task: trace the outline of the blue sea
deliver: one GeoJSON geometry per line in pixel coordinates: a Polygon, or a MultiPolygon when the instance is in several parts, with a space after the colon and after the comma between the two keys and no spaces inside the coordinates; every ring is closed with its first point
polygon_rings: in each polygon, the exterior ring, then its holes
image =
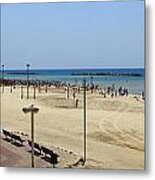
{"type": "MultiPolygon", "coordinates": [[[[114,83],[116,88],[120,86],[125,87],[123,88],[128,88],[130,93],[135,94],[141,94],[144,89],[144,80],[145,72],[143,68],[130,68],[126,69],[122,68],[118,69],[105,69],[99,68],[101,69],[45,69],[38,69],[40,70],[34,69],[30,69],[30,79],[37,80],[46,80],[50,81],[51,80],[55,81],[59,81],[72,84],[82,84],[84,77],[85,77],[87,82],[90,83],[92,82],[92,76],[73,75],[73,74],[91,73],[95,74],[96,73],[110,73],[129,74],[133,73],[138,74],[140,74],[140,76],[132,76],[134,77],[128,76],[111,76],[107,75],[101,76],[93,76],[93,83],[95,84],[99,84],[102,88],[113,85],[114,83]]],[[[5,79],[26,79],[26,70],[5,70],[5,79]],[[17,73],[22,73],[20,74],[15,74],[17,73]]]]}

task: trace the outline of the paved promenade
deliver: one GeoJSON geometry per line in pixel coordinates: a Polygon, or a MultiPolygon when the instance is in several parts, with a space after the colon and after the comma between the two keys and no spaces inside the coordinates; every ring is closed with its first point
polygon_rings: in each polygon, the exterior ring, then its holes
{"type": "MultiPolygon", "coordinates": [[[[7,140],[1,140],[1,166],[4,167],[31,167],[31,153],[29,151],[28,147],[26,146],[21,147],[6,141],[7,140]]],[[[38,156],[35,156],[35,167],[52,167],[52,165],[38,156]]]]}
{"type": "MultiPolygon", "coordinates": [[[[1,166],[4,167],[31,167],[31,155],[30,148],[27,143],[26,141],[24,144],[24,146],[20,146],[17,144],[10,142],[7,140],[3,138],[1,138],[1,152],[0,156],[1,166]]],[[[73,164],[77,162],[79,158],[78,156],[63,149],[57,148],[51,146],[50,148],[60,156],[60,161],[55,167],[61,168],[68,167],[68,165],[73,164]]],[[[50,159],[45,157],[42,153],[42,155],[40,155],[37,153],[35,153],[35,167],[42,167],[53,168],[53,164],[50,163],[50,159]]]]}

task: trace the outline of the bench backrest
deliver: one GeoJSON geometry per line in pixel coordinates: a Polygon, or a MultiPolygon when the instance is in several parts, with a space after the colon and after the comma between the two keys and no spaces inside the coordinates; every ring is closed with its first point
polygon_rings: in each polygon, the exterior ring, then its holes
{"type": "Polygon", "coordinates": [[[12,138],[16,140],[19,140],[21,138],[17,135],[12,133],[12,138]]]}
{"type": "Polygon", "coordinates": [[[46,154],[52,155],[53,153],[53,151],[43,146],[41,146],[42,151],[46,154]]]}
{"type": "Polygon", "coordinates": [[[41,146],[39,144],[35,143],[34,142],[34,147],[37,149],[41,150],[41,146]]]}
{"type": "Polygon", "coordinates": [[[30,147],[32,146],[32,142],[29,140],[28,139],[28,143],[30,147]]]}
{"type": "Polygon", "coordinates": [[[3,133],[4,135],[12,137],[12,133],[4,129],[3,128],[3,133]]]}

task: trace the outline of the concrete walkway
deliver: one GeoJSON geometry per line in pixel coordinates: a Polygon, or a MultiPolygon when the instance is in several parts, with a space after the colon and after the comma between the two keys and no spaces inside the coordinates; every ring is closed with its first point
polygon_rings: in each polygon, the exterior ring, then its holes
{"type": "MultiPolygon", "coordinates": [[[[31,155],[30,148],[27,143],[26,141],[24,145],[25,146],[20,146],[17,144],[15,144],[3,138],[1,138],[1,153],[0,155],[1,167],[31,167],[31,155]]],[[[61,148],[56,148],[51,146],[50,149],[51,149],[60,156],[60,162],[54,167],[62,168],[67,167],[69,163],[70,164],[77,162],[79,158],[78,156],[65,150],[59,149],[61,148]]],[[[37,155],[39,154],[35,153],[35,167],[39,168],[40,167],[44,167],[53,168],[53,166],[49,161],[49,159],[45,158],[43,154],[41,155],[37,155]]]]}

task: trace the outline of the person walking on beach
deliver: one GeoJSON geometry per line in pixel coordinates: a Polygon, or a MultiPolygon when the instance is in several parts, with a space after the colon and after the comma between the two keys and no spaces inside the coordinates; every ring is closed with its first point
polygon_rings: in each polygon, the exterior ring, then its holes
{"type": "Polygon", "coordinates": [[[73,91],[73,98],[74,100],[76,98],[76,94],[74,89],[73,91]]]}
{"type": "Polygon", "coordinates": [[[91,84],[90,89],[92,94],[94,91],[94,84],[91,84]]]}
{"type": "Polygon", "coordinates": [[[107,94],[110,95],[111,89],[111,87],[109,85],[107,88],[107,94]]]}
{"type": "Polygon", "coordinates": [[[142,95],[142,99],[145,100],[145,95],[143,90],[142,95]]]}
{"type": "Polygon", "coordinates": [[[78,104],[79,100],[77,97],[75,101],[76,107],[77,108],[78,108],[78,104]]]}
{"type": "Polygon", "coordinates": [[[115,97],[117,97],[117,90],[115,90],[115,97]]]}
{"type": "Polygon", "coordinates": [[[46,82],[45,89],[45,93],[49,92],[48,91],[48,84],[46,82]]]}
{"type": "Polygon", "coordinates": [[[128,89],[126,89],[126,96],[128,96],[128,89]]]}
{"type": "Polygon", "coordinates": [[[80,93],[80,86],[78,86],[78,93],[80,93]]]}
{"type": "Polygon", "coordinates": [[[120,86],[118,90],[119,94],[119,96],[122,95],[122,87],[120,86]]]}

